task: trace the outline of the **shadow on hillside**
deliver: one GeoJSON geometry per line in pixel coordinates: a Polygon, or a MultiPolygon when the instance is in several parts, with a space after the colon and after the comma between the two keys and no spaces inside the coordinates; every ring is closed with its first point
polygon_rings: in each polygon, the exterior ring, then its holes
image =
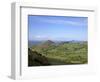
{"type": "Polygon", "coordinates": [[[42,66],[55,65],[65,65],[67,63],[58,59],[52,58],[48,58],[39,53],[35,51],[32,51],[29,47],[28,52],[28,66],[42,66]]]}

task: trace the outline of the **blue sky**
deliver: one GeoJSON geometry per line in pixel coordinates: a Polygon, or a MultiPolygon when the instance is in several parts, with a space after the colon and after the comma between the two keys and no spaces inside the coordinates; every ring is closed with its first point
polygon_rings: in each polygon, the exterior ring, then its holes
{"type": "Polygon", "coordinates": [[[63,41],[76,40],[87,41],[88,31],[88,18],[86,17],[78,17],[72,16],[74,17],[70,16],[45,16],[39,15],[41,16],[37,15],[29,15],[28,18],[28,36],[29,40],[40,40],[38,41],[45,40],[50,40],[59,41],[63,41]]]}

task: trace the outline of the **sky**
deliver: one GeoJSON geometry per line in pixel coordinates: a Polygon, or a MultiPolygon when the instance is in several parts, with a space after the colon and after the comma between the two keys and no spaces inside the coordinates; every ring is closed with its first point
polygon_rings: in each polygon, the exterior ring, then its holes
{"type": "Polygon", "coordinates": [[[67,16],[49,16],[43,15],[45,16],[41,15],[29,15],[28,18],[28,39],[32,41],[35,40],[41,41],[43,40],[47,40],[62,41],[67,41],[74,40],[83,41],[87,41],[88,35],[88,19],[87,17],[83,17],[67,16]]]}

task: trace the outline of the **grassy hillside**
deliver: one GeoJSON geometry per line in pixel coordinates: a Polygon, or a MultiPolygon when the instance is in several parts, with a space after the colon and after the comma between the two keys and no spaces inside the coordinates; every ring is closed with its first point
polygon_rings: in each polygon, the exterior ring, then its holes
{"type": "MultiPolygon", "coordinates": [[[[69,41],[71,42],[60,42],[59,44],[49,40],[48,41],[38,44],[34,45],[30,48],[32,51],[32,52],[36,52],[40,54],[42,54],[40,55],[44,57],[47,59],[42,61],[48,61],[49,64],[45,64],[48,65],[59,65],[74,64],[86,64],[88,62],[87,49],[87,42],[77,42],[71,41],[73,42],[69,41]]],[[[35,63],[35,67],[36,66],[38,65],[33,61],[35,60],[31,60],[31,63],[35,63]]],[[[38,64],[41,66],[44,64],[38,64]]],[[[34,53],[33,54],[29,54],[32,55],[34,56],[34,53]]],[[[39,57],[36,58],[39,59],[39,57]]],[[[30,62],[30,59],[29,60],[30,62]]]]}

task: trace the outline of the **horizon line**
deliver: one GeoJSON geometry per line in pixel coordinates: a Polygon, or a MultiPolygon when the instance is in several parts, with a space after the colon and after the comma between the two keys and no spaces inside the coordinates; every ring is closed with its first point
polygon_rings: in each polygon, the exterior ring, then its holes
{"type": "MultiPolygon", "coordinates": [[[[89,41],[87,40],[50,40],[53,41],[89,41]]],[[[30,41],[48,41],[50,39],[46,40],[27,40],[30,41]]]]}

